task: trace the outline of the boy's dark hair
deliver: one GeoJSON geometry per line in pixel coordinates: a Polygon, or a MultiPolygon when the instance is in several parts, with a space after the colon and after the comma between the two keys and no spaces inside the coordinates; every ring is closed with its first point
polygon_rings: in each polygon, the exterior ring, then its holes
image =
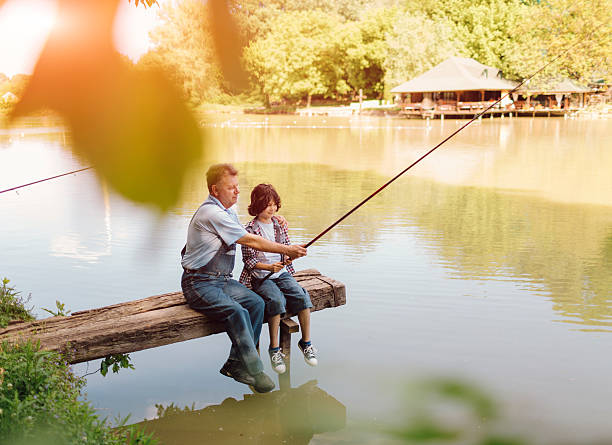
{"type": "Polygon", "coordinates": [[[248,213],[252,216],[257,216],[268,207],[270,201],[274,201],[277,205],[277,209],[281,209],[281,200],[279,195],[275,189],[271,184],[259,184],[251,191],[251,201],[248,207],[248,213]]]}
{"type": "Polygon", "coordinates": [[[232,164],[226,163],[211,165],[206,174],[207,184],[209,192],[212,192],[212,185],[217,184],[226,173],[230,174],[232,176],[236,176],[238,173],[238,171],[232,164]]]}

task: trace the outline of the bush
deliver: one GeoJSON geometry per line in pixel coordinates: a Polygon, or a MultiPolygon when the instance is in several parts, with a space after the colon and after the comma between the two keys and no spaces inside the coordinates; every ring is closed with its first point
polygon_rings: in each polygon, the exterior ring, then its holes
{"type": "Polygon", "coordinates": [[[41,350],[39,345],[29,342],[19,345],[10,345],[5,342],[0,347],[0,442],[23,445],[28,444],[62,445],[67,444],[107,444],[116,445],[129,443],[150,444],[156,443],[151,435],[147,436],[134,428],[122,427],[126,420],[120,422],[121,428],[114,429],[106,419],[100,420],[90,403],[79,399],[85,383],[84,379],[76,376],[72,373],[67,363],[59,353],[41,350]]]}
{"type": "Polygon", "coordinates": [[[246,108],[242,111],[247,114],[295,114],[296,110],[296,105],[274,105],[268,108],[264,107],[252,108],[246,108]]]}
{"type": "Polygon", "coordinates": [[[27,309],[26,305],[29,301],[29,297],[24,299],[20,295],[14,288],[8,285],[10,281],[6,278],[3,278],[0,287],[0,327],[6,327],[10,321],[20,320],[21,321],[30,321],[35,319],[31,312],[32,309],[27,309]]]}

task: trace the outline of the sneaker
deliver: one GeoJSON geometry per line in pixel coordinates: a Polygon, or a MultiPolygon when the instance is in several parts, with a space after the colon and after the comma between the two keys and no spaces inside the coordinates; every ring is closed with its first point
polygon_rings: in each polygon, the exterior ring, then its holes
{"type": "Polygon", "coordinates": [[[269,351],[270,359],[272,368],[276,373],[281,374],[285,373],[286,369],[285,363],[283,359],[285,356],[280,349],[275,352],[269,351]]]}
{"type": "Polygon", "coordinates": [[[311,366],[317,366],[318,362],[316,355],[317,351],[312,344],[308,345],[309,346],[304,346],[301,340],[298,342],[298,346],[304,355],[304,359],[307,364],[311,366]]]}
{"type": "Polygon", "coordinates": [[[250,385],[256,392],[261,393],[265,393],[270,391],[274,389],[275,385],[271,378],[263,372],[261,372],[252,377],[255,381],[254,384],[250,385]]]}
{"type": "Polygon", "coordinates": [[[248,385],[255,385],[256,381],[255,377],[251,376],[242,365],[238,362],[228,360],[223,366],[220,370],[221,374],[231,378],[241,383],[248,385]]]}

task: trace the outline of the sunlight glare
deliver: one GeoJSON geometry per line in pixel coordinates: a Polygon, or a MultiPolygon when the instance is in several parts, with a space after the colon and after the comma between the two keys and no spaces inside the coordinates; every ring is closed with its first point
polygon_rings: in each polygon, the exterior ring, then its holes
{"type": "Polygon", "coordinates": [[[11,77],[16,74],[31,74],[48,35],[57,20],[57,2],[53,0],[8,0],[0,10],[0,72],[11,77]]]}

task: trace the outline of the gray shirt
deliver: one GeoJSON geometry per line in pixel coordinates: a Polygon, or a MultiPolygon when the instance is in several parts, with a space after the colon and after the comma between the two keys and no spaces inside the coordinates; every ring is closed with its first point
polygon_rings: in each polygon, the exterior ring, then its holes
{"type": "Polygon", "coordinates": [[[222,242],[229,246],[248,233],[240,223],[237,215],[233,207],[227,209],[214,197],[210,195],[208,197],[195,213],[188,228],[186,251],[181,262],[182,266],[189,269],[197,269],[206,265],[214,256],[222,246],[222,242]]]}

